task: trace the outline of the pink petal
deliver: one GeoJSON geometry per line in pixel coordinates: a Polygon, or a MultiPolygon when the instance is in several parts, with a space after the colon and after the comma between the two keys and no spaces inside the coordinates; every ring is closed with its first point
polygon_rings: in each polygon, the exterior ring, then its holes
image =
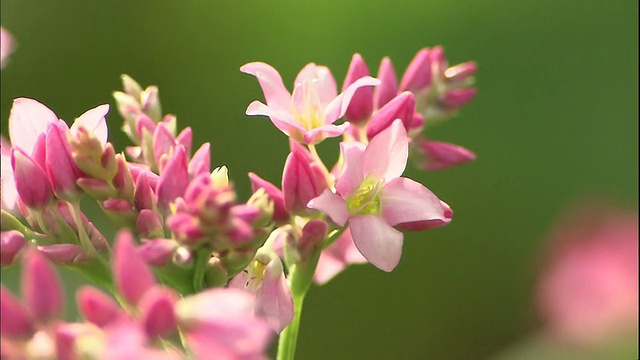
{"type": "Polygon", "coordinates": [[[120,308],[111,297],[95,288],[88,286],[84,286],[78,290],[76,297],[79,310],[80,310],[86,319],[97,326],[102,327],[117,319],[121,314],[120,308]]]}
{"type": "Polygon", "coordinates": [[[384,218],[373,215],[359,215],[349,219],[349,224],[354,242],[361,254],[371,263],[378,268],[384,271],[389,272],[397,266],[401,257],[403,241],[403,234],[385,222],[384,218]]]}
{"type": "Polygon", "coordinates": [[[67,137],[69,130],[66,124],[61,119],[56,122],[52,122],[48,124],[46,135],[46,171],[53,186],[53,190],[58,198],[70,201],[77,199],[81,196],[82,192],[76,184],[77,180],[85,175],[77,166],[71,153],[72,151],[67,137]]]}
{"type": "Polygon", "coordinates": [[[348,208],[343,198],[326,188],[321,195],[311,200],[307,205],[309,207],[321,211],[330,217],[332,221],[333,221],[340,226],[344,226],[349,217],[349,213],[348,208]]]}
{"type": "Polygon", "coordinates": [[[114,276],[114,281],[119,292],[129,304],[136,305],[145,292],[155,284],[154,276],[149,268],[138,254],[134,246],[134,239],[131,233],[127,230],[121,230],[116,236],[115,240],[113,264],[114,276]]]}
{"type": "Polygon", "coordinates": [[[335,242],[322,251],[314,276],[314,282],[320,285],[326,283],[344,269],[351,264],[366,263],[367,261],[357,249],[353,241],[349,228],[335,240],[335,242]]]}
{"type": "Polygon", "coordinates": [[[147,291],[141,299],[139,305],[141,312],[141,321],[147,335],[152,338],[170,335],[176,329],[177,321],[174,311],[174,304],[176,301],[176,295],[168,289],[157,286],[147,291]]]}
{"type": "Polygon", "coordinates": [[[249,105],[246,111],[246,115],[259,115],[268,116],[272,122],[277,128],[288,136],[292,137],[298,140],[302,140],[303,135],[307,130],[288,112],[271,108],[264,104],[256,100],[249,105]]]}
{"type": "Polygon", "coordinates": [[[15,42],[13,38],[10,33],[6,30],[0,26],[0,69],[6,65],[9,56],[14,50],[15,46],[15,42]]]}
{"type": "Polygon", "coordinates": [[[341,142],[340,147],[344,162],[341,174],[338,178],[335,186],[337,193],[344,197],[348,196],[353,191],[361,184],[364,178],[364,174],[362,168],[362,156],[365,150],[365,145],[358,142],[341,142]]]}
{"type": "Polygon", "coordinates": [[[342,135],[349,125],[350,123],[346,122],[339,125],[325,125],[312,129],[308,131],[304,134],[304,142],[308,144],[316,144],[328,137],[336,137],[342,135]]]}
{"type": "Polygon", "coordinates": [[[266,63],[258,62],[253,62],[244,65],[239,69],[243,72],[255,76],[258,80],[263,91],[267,104],[271,107],[279,110],[288,109],[290,105],[291,95],[285,87],[281,77],[275,69],[266,63]]]}
{"type": "Polygon", "coordinates": [[[34,325],[29,313],[24,307],[13,295],[13,294],[2,285],[0,288],[0,307],[2,315],[0,318],[0,331],[3,337],[14,339],[28,339],[33,335],[34,329],[34,325]]]}
{"type": "Polygon", "coordinates": [[[332,100],[325,108],[325,124],[331,124],[344,115],[356,91],[360,88],[366,86],[375,86],[380,84],[379,80],[369,76],[367,76],[357,80],[346,88],[343,92],[332,100]]]}
{"type": "Polygon", "coordinates": [[[184,193],[189,183],[188,165],[184,147],[178,144],[173,155],[168,161],[158,181],[157,192],[156,190],[158,205],[161,209],[168,209],[170,203],[174,201],[177,197],[183,196],[184,193]]]}
{"type": "Polygon", "coordinates": [[[398,94],[398,87],[396,74],[391,61],[388,57],[384,57],[381,62],[378,73],[378,78],[382,83],[374,89],[373,98],[374,104],[374,108],[379,109],[398,94]]]}
{"type": "Polygon", "coordinates": [[[294,82],[294,86],[297,87],[305,81],[310,81],[317,92],[321,106],[324,107],[337,96],[337,88],[336,81],[327,66],[319,66],[314,63],[309,63],[298,74],[294,82]]]}
{"type": "Polygon", "coordinates": [[[210,149],[210,143],[206,143],[202,144],[200,148],[198,149],[189,162],[188,169],[189,174],[193,177],[202,173],[210,173],[210,164],[211,160],[210,149]]]}
{"type": "Polygon", "coordinates": [[[18,98],[13,101],[13,105],[9,117],[9,134],[12,145],[23,150],[28,154],[32,154],[33,149],[37,138],[39,134],[44,133],[49,122],[56,122],[58,119],[57,115],[46,106],[35,100],[27,98],[18,98]]]}
{"type": "Polygon", "coordinates": [[[22,202],[28,207],[36,209],[44,207],[53,199],[53,192],[45,171],[20,149],[14,149],[11,160],[16,188],[22,202]]]}
{"type": "Polygon", "coordinates": [[[30,309],[31,314],[40,322],[45,323],[59,317],[63,309],[63,292],[59,277],[43,255],[36,250],[30,250],[26,257],[22,276],[23,296],[30,309]]]}
{"type": "Polygon", "coordinates": [[[103,104],[87,111],[78,117],[71,126],[71,131],[74,135],[78,127],[82,126],[97,138],[103,146],[106,144],[108,136],[108,130],[105,117],[109,110],[109,104],[103,104]]]}
{"type": "Polygon", "coordinates": [[[251,182],[252,192],[256,192],[258,189],[262,188],[267,194],[270,200],[273,202],[274,206],[273,220],[277,222],[281,222],[286,221],[290,218],[290,215],[286,208],[282,191],[276,187],[276,186],[253,173],[248,173],[251,182]]]}
{"type": "Polygon", "coordinates": [[[9,265],[13,262],[15,257],[18,253],[26,244],[25,239],[23,234],[19,232],[14,230],[8,231],[2,231],[0,234],[0,263],[4,266],[9,265]]]}
{"type": "Polygon", "coordinates": [[[279,333],[293,320],[294,314],[294,306],[293,299],[285,278],[281,261],[277,256],[271,260],[267,266],[262,284],[256,293],[256,314],[266,319],[274,330],[279,333]]]}
{"type": "Polygon", "coordinates": [[[13,213],[16,208],[18,196],[15,184],[13,169],[11,165],[11,146],[4,137],[0,136],[0,186],[1,196],[0,194],[1,209],[13,213]]]}
{"type": "Polygon", "coordinates": [[[439,220],[443,221],[445,218],[445,212],[438,197],[421,184],[408,178],[400,177],[392,180],[384,185],[380,192],[380,197],[381,215],[388,224],[392,226],[399,224],[419,221],[434,220],[439,220]]]}
{"type": "Polygon", "coordinates": [[[406,167],[408,155],[408,139],[406,131],[401,120],[395,120],[390,127],[380,133],[371,140],[364,152],[362,157],[363,169],[364,174],[374,179],[382,179],[389,181],[402,175],[406,167]]]}
{"type": "Polygon", "coordinates": [[[409,92],[403,92],[388,102],[374,114],[366,125],[366,130],[367,138],[371,139],[379,133],[389,127],[396,119],[400,119],[404,125],[405,129],[409,129],[412,124],[415,111],[415,98],[413,93],[409,92]]]}

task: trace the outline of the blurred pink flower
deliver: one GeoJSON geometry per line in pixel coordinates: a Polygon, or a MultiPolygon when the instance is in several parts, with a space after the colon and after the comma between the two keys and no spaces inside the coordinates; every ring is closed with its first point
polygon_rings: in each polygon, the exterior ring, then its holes
{"type": "Polygon", "coordinates": [[[571,215],[552,235],[549,242],[550,254],[544,267],[538,286],[538,307],[548,330],[553,336],[561,341],[584,346],[596,345],[611,339],[627,331],[635,331],[637,338],[638,320],[638,214],[620,212],[598,204],[591,207],[582,208],[571,215]]]}
{"type": "Polygon", "coordinates": [[[15,43],[13,38],[10,33],[6,30],[0,26],[0,68],[2,68],[6,65],[9,55],[14,51],[15,47],[15,43]]]}

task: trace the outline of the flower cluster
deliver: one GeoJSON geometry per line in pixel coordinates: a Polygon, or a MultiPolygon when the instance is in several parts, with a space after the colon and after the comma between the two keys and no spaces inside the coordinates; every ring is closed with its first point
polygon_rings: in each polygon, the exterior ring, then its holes
{"type": "Polygon", "coordinates": [[[449,224],[453,214],[449,206],[419,182],[402,176],[411,154],[423,170],[439,170],[474,159],[472,152],[456,145],[425,139],[424,128],[451,116],[476,95],[472,77],[476,68],[474,62],[448,67],[441,47],[420,50],[398,83],[390,59],[382,60],[377,79],[371,77],[362,56],[355,54],[340,93],[329,68],[310,63],[301,70],[290,93],[276,69],[257,61],[241,66],[241,71],[256,77],[264,93],[266,104],[256,100],[247,107],[247,115],[266,115],[289,139],[290,151],[284,163],[280,187],[250,172],[253,195],[245,202],[240,201],[223,165],[212,170],[210,147],[207,142],[193,151],[191,128],[178,131],[176,116],[162,112],[157,86],[142,87],[127,75],[122,76],[124,91],[114,93],[117,109],[124,120],[123,130],[134,144],[118,154],[109,140],[106,118],[111,106],[102,104],[81,114],[70,127],[49,108],[34,99],[16,98],[9,117],[9,141],[2,139],[2,266],[24,262],[24,305],[3,288],[1,307],[12,315],[2,318],[3,356],[57,356],[61,358],[110,358],[185,357],[233,359],[261,358],[273,335],[280,332],[279,357],[293,358],[302,301],[312,282],[323,284],[350,264],[367,262],[384,271],[393,271],[401,258],[404,230],[417,231],[449,224]],[[62,292],[50,262],[72,268],[113,292],[117,301],[92,287],[78,291],[78,304],[86,322],[73,324],[61,321],[62,292]],[[120,231],[113,242],[107,240],[80,207],[82,198],[94,200],[120,231]],[[339,160],[330,167],[322,160],[315,146],[332,137],[342,137],[339,160]]]}

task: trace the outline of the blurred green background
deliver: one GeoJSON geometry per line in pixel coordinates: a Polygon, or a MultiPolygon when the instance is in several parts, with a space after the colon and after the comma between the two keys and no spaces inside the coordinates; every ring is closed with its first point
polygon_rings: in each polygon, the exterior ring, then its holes
{"type": "MultiPolygon", "coordinates": [[[[461,167],[428,174],[409,168],[406,175],[422,182],[454,208],[454,221],[445,228],[406,235],[403,258],[397,269],[388,275],[368,265],[353,267],[323,287],[313,287],[305,304],[298,354],[301,359],[484,359],[537,328],[531,298],[539,249],[559,213],[571,202],[584,198],[606,198],[634,209],[638,201],[638,24],[638,1],[539,0],[447,1],[398,0],[394,1],[94,1],[81,0],[47,1],[2,0],[1,25],[12,32],[19,46],[2,72],[0,109],[4,135],[12,99],[22,96],[37,98],[68,121],[100,103],[114,103],[110,93],[121,88],[119,74],[127,73],[144,85],[158,84],[164,111],[177,114],[180,125],[194,127],[194,144],[211,141],[213,165],[227,165],[242,199],[249,197],[248,170],[279,184],[288,141],[266,118],[248,118],[243,113],[251,100],[264,98],[255,79],[239,72],[241,64],[262,60],[277,68],[290,88],[297,73],[308,61],[329,66],[340,85],[354,51],[362,54],[375,74],[381,57],[389,55],[400,73],[421,47],[443,45],[451,64],[475,59],[479,65],[477,80],[480,95],[454,119],[431,130],[430,138],[457,143],[475,151],[479,159],[461,167]]],[[[113,107],[108,119],[112,140],[121,151],[127,143],[119,128],[122,120],[113,107]]],[[[12,272],[3,272],[3,282],[11,282],[12,272]]],[[[319,151],[335,155],[325,143],[319,151]]],[[[70,277],[70,290],[78,279],[70,277]]]]}

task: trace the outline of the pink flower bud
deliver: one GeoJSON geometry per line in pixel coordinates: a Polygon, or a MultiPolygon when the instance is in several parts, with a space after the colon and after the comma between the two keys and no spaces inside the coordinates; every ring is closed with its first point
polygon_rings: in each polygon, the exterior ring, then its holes
{"type": "Polygon", "coordinates": [[[22,276],[22,285],[23,295],[29,308],[31,313],[37,321],[45,323],[58,318],[63,309],[63,291],[58,277],[54,270],[43,255],[39,251],[33,250],[28,252],[25,258],[24,266],[22,276]]]}
{"type": "Polygon", "coordinates": [[[21,149],[14,149],[12,153],[11,163],[14,171],[14,176],[16,188],[21,200],[27,207],[35,209],[41,209],[47,206],[53,198],[53,192],[49,181],[43,169],[37,164],[27,155],[21,149]]]}
{"type": "Polygon", "coordinates": [[[470,61],[448,68],[445,72],[445,76],[450,83],[464,83],[476,73],[477,69],[477,65],[475,61],[470,61]]]}
{"type": "Polygon", "coordinates": [[[86,286],[79,289],[76,296],[79,309],[85,318],[92,323],[100,327],[102,327],[116,320],[121,315],[121,311],[119,307],[112,298],[100,291],[92,287],[86,286]]]}
{"type": "Polygon", "coordinates": [[[382,83],[374,89],[373,96],[374,108],[379,109],[395,97],[398,93],[398,85],[395,70],[391,61],[388,57],[384,57],[381,62],[378,73],[378,78],[382,83]]]}
{"type": "Polygon", "coordinates": [[[54,245],[38,246],[38,250],[49,260],[55,263],[60,264],[64,264],[77,263],[89,260],[89,257],[83,250],[80,246],[73,244],[52,244],[54,245]]]}
{"type": "Polygon", "coordinates": [[[366,126],[367,137],[371,139],[382,131],[390,127],[390,126],[396,119],[400,119],[404,125],[405,129],[410,128],[414,112],[415,114],[415,99],[413,93],[406,91],[398,95],[387,103],[374,114],[366,126]]]}
{"type": "Polygon", "coordinates": [[[189,244],[196,244],[203,240],[205,233],[200,228],[198,219],[184,212],[179,212],[168,217],[167,222],[167,226],[173,233],[179,241],[189,244]]]}
{"type": "MultiPolygon", "coordinates": [[[[373,111],[373,87],[362,87],[356,90],[346,111],[344,118],[348,121],[355,123],[365,120],[367,120],[373,111]]],[[[344,92],[346,88],[357,80],[365,76],[369,76],[370,74],[369,70],[364,60],[361,55],[356,53],[353,56],[346,76],[344,82],[342,90],[344,92]]]]}
{"type": "Polygon", "coordinates": [[[123,84],[123,88],[125,91],[125,93],[136,99],[140,99],[142,91],[143,91],[142,87],[132,78],[129,76],[125,74],[124,74],[120,76],[123,84]]]}
{"type": "Polygon", "coordinates": [[[252,190],[254,193],[260,188],[264,189],[269,198],[274,204],[273,219],[276,222],[282,222],[286,221],[291,217],[285,206],[283,194],[281,190],[271,183],[261,178],[253,173],[248,173],[251,182],[252,190]]]}
{"type": "Polygon", "coordinates": [[[117,162],[117,171],[112,181],[114,186],[118,192],[118,197],[125,199],[133,200],[134,196],[134,186],[132,176],[127,162],[122,154],[117,154],[115,158],[117,162]]]}
{"type": "Polygon", "coordinates": [[[161,173],[156,192],[158,200],[158,205],[161,210],[165,211],[169,209],[169,204],[179,197],[183,195],[189,183],[189,177],[187,160],[185,150],[183,146],[177,146],[173,155],[168,161],[166,166],[161,173]]]}
{"type": "Polygon", "coordinates": [[[145,238],[158,238],[163,236],[164,232],[163,224],[161,220],[160,215],[149,209],[142,209],[139,214],[136,223],[136,227],[140,235],[145,238]]]}
{"type": "Polygon", "coordinates": [[[140,210],[147,209],[152,210],[156,207],[156,202],[155,195],[151,187],[146,173],[142,172],[136,177],[134,196],[136,209],[140,210]]]}
{"type": "Polygon", "coordinates": [[[430,50],[427,48],[422,48],[415,56],[407,68],[402,78],[400,85],[400,90],[405,91],[418,92],[423,90],[430,86],[432,81],[432,59],[430,55],[430,50]]]}
{"type": "Polygon", "coordinates": [[[142,109],[153,121],[157,123],[161,121],[162,115],[161,107],[159,99],[158,90],[157,86],[148,86],[141,94],[140,98],[142,109]]]}
{"type": "Polygon", "coordinates": [[[465,105],[469,102],[476,96],[477,92],[477,88],[461,88],[457,89],[454,89],[447,92],[439,99],[442,105],[450,109],[456,109],[460,108],[465,105]]]}
{"type": "Polygon", "coordinates": [[[84,175],[74,162],[71,152],[71,147],[67,139],[69,129],[62,119],[48,124],[46,135],[46,170],[53,186],[53,190],[58,198],[69,201],[76,201],[81,197],[82,193],[81,189],[76,185],[76,181],[84,175]]]}
{"type": "Polygon", "coordinates": [[[152,134],[154,134],[157,128],[156,124],[147,115],[143,114],[138,114],[135,120],[135,130],[138,137],[141,141],[152,134]]]}
{"type": "Polygon", "coordinates": [[[189,127],[185,127],[178,135],[175,140],[176,144],[179,144],[183,146],[187,155],[190,156],[192,147],[192,140],[193,136],[192,133],[192,129],[189,127]]]}
{"type": "Polygon", "coordinates": [[[24,246],[26,244],[24,236],[20,232],[13,230],[9,231],[1,231],[0,245],[1,265],[6,266],[11,264],[14,260],[17,254],[24,246]]]}
{"type": "Polygon", "coordinates": [[[139,305],[142,317],[142,324],[147,335],[152,338],[157,337],[167,336],[177,328],[177,320],[174,311],[174,306],[177,297],[174,293],[167,289],[159,287],[153,287],[147,291],[141,299],[139,305]]]}
{"type": "Polygon", "coordinates": [[[156,266],[163,266],[167,264],[167,262],[171,260],[175,253],[178,247],[178,243],[174,240],[170,239],[154,239],[152,240],[144,240],[137,250],[139,255],[146,264],[156,266]]]}
{"type": "Polygon", "coordinates": [[[417,149],[418,153],[421,157],[419,167],[424,170],[431,171],[439,170],[451,167],[465,163],[475,159],[476,155],[472,152],[462,147],[449,143],[423,140],[422,138],[413,143],[417,143],[417,149]]]}
{"type": "Polygon", "coordinates": [[[172,154],[176,145],[176,140],[173,135],[164,123],[159,123],[155,130],[153,138],[153,150],[154,160],[158,168],[160,173],[161,173],[169,158],[172,154]]]}
{"type": "Polygon", "coordinates": [[[211,158],[210,151],[210,143],[204,143],[196,152],[191,159],[188,165],[188,173],[193,177],[203,173],[207,173],[207,174],[211,172],[210,167],[211,158]]]}
{"type": "Polygon", "coordinates": [[[134,244],[134,239],[131,233],[126,230],[122,230],[116,235],[115,244],[113,265],[114,271],[114,282],[121,295],[132,305],[136,305],[145,292],[155,284],[155,281],[152,272],[137,253],[134,244]]]}
{"type": "Polygon", "coordinates": [[[292,212],[303,212],[308,209],[306,205],[310,200],[318,196],[327,186],[325,179],[311,155],[299,144],[294,142],[290,142],[291,148],[291,152],[287,158],[285,163],[282,183],[283,195],[286,208],[292,212]]]}
{"type": "Polygon", "coordinates": [[[34,325],[29,314],[20,302],[2,285],[0,288],[0,312],[3,314],[0,317],[0,331],[3,337],[14,339],[28,339],[34,334],[34,325]]]}

